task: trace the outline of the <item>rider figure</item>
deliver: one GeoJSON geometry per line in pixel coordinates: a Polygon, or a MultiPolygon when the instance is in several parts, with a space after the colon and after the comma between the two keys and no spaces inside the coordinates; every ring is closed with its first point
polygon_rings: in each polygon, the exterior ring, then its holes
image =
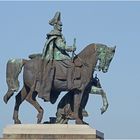
{"type": "Polygon", "coordinates": [[[61,32],[62,32],[62,23],[60,19],[60,14],[61,16],[60,12],[56,12],[55,16],[54,17],[54,18],[49,21],[49,24],[55,28],[51,31],[51,32],[47,34],[47,40],[45,44],[43,49],[42,58],[48,60],[60,60],[71,59],[67,52],[71,52],[76,50],[76,48],[72,48],[72,46],[68,47],[66,44],[66,42],[64,38],[64,37],[61,32]]]}
{"type": "MultiPolygon", "coordinates": [[[[60,12],[56,12],[55,16],[49,22],[50,25],[53,26],[54,29],[49,33],[47,35],[47,40],[45,43],[42,54],[42,64],[41,81],[40,88],[39,97],[44,99],[44,101],[46,101],[50,99],[50,92],[51,90],[54,73],[53,62],[53,60],[61,61],[66,60],[70,60],[71,58],[67,52],[73,52],[77,49],[76,48],[75,46],[67,46],[64,37],[61,32],[62,32],[62,23],[60,17],[61,13],[60,12]],[[47,69],[46,67],[47,64],[47,69]],[[46,78],[45,76],[46,74],[46,78]]],[[[69,68],[68,74],[71,70],[72,72],[72,68],[69,68]]],[[[68,75],[69,78],[73,77],[69,74],[68,75]]]]}

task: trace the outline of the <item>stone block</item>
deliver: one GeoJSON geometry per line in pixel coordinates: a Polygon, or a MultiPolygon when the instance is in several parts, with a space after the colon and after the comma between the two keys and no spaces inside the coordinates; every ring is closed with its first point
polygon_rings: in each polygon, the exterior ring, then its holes
{"type": "Polygon", "coordinates": [[[74,139],[74,140],[78,139],[83,140],[103,139],[104,138],[104,134],[101,132],[96,130],[96,129],[89,127],[91,126],[85,125],[65,124],[17,124],[15,125],[10,125],[4,128],[3,133],[3,138],[6,139],[27,139],[25,140],[30,139],[37,140],[37,139],[41,140],[42,139],[47,139],[52,140],[50,139],[64,140],[68,139],[70,140],[74,139]]]}

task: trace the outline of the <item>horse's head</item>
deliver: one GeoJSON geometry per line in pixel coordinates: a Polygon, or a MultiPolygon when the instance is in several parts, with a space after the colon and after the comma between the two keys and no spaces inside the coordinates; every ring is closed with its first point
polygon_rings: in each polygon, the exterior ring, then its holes
{"type": "Polygon", "coordinates": [[[100,44],[95,45],[97,46],[97,55],[99,63],[98,67],[97,67],[100,72],[102,69],[102,72],[106,73],[108,70],[111,60],[112,60],[115,53],[116,46],[114,47],[107,47],[106,45],[100,44]]]}

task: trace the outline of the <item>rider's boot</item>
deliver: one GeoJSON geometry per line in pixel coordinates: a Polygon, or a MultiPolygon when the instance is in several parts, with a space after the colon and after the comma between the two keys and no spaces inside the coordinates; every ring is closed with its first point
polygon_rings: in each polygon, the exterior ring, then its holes
{"type": "Polygon", "coordinates": [[[45,65],[44,63],[45,66],[42,74],[42,77],[41,82],[42,80],[39,93],[39,97],[43,99],[45,102],[50,101],[50,94],[52,86],[53,79],[54,75],[54,67],[53,67],[51,62],[49,62],[49,63],[45,65]]]}

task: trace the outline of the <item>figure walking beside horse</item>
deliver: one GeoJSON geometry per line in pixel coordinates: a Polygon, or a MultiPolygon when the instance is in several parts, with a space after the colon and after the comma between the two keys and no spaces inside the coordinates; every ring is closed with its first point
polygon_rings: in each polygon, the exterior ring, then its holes
{"type": "MultiPolygon", "coordinates": [[[[101,114],[103,114],[107,109],[109,104],[108,103],[108,102],[105,91],[103,89],[101,86],[99,79],[96,74],[95,78],[94,76],[90,83],[86,89],[84,94],[86,95],[83,99],[81,103],[82,113],[83,118],[88,116],[87,110],[86,112],[85,107],[87,103],[89,96],[89,94],[94,94],[101,95],[102,99],[103,105],[101,109],[101,114]]],[[[74,99],[74,94],[71,93],[71,91],[69,92],[63,96],[59,103],[58,103],[56,115],[56,123],[67,124],[68,122],[68,120],[73,120],[73,113],[74,107],[73,109],[74,105],[73,107],[74,99]]]]}

